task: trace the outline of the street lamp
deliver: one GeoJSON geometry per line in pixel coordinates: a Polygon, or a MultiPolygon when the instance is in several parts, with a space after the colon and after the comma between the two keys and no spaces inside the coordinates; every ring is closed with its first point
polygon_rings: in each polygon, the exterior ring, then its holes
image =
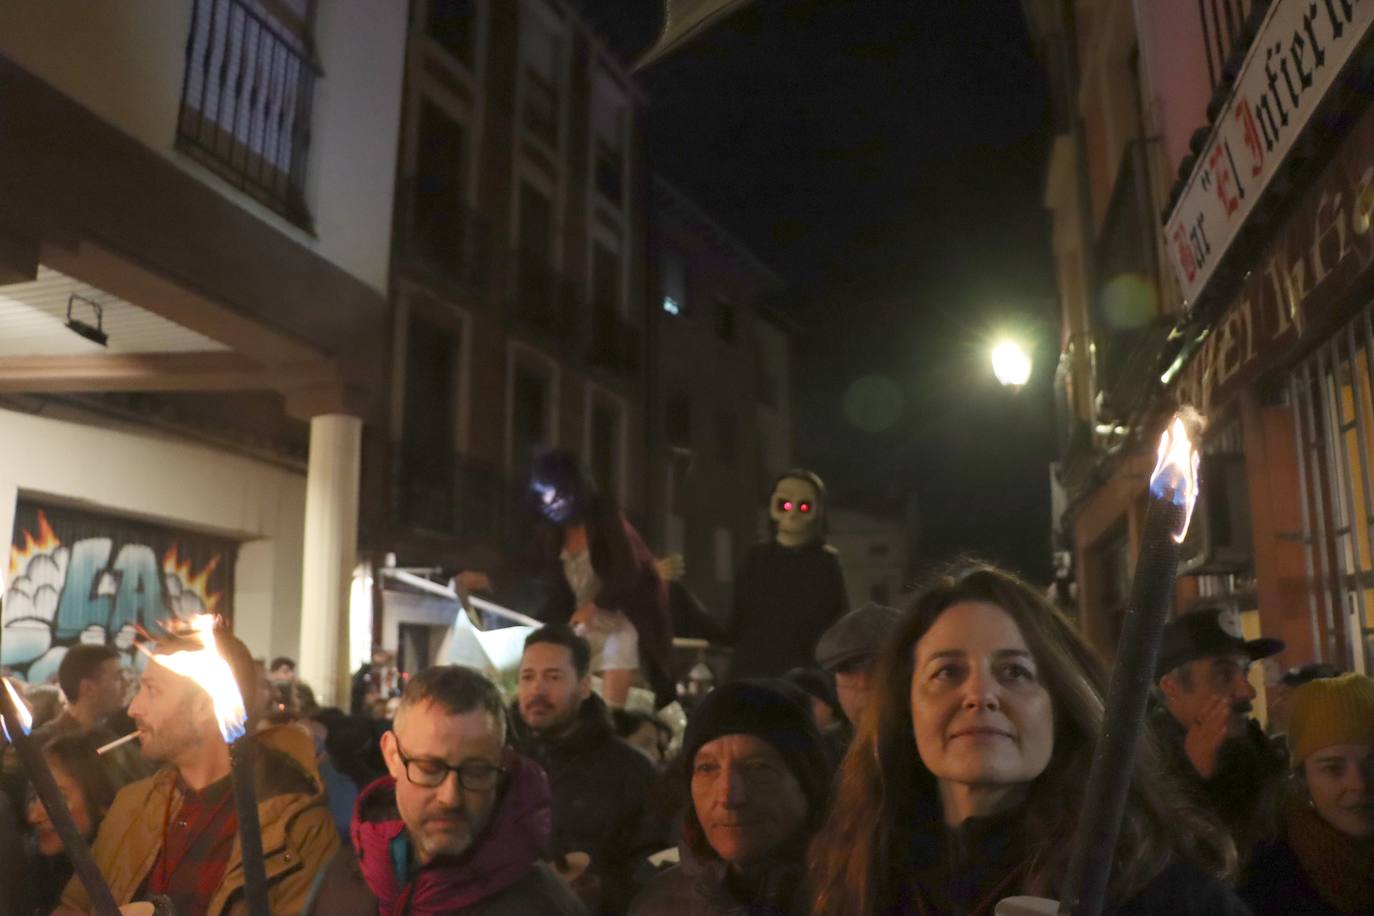
{"type": "Polygon", "coordinates": [[[1032,360],[1019,343],[1005,338],[996,344],[991,351],[991,361],[994,374],[1001,385],[1014,389],[1020,389],[1028,382],[1032,367],[1032,360]]]}

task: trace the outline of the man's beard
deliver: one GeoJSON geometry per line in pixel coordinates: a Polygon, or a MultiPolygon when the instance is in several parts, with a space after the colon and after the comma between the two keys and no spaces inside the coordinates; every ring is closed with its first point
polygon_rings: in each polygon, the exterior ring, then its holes
{"type": "Polygon", "coordinates": [[[477,831],[466,812],[461,809],[450,809],[432,813],[422,818],[420,836],[415,837],[417,844],[427,859],[431,860],[441,857],[450,858],[460,856],[471,847],[477,831]],[[451,818],[460,822],[444,830],[431,832],[425,829],[427,821],[440,818],[451,818]]]}

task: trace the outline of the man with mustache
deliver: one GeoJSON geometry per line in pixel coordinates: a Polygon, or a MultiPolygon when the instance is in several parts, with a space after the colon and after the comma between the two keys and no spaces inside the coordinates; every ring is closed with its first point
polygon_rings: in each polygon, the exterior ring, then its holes
{"type": "Polygon", "coordinates": [[[544,768],[552,785],[554,820],[553,852],[570,867],[585,854],[591,863],[579,876],[571,875],[576,890],[596,913],[624,913],[637,888],[635,877],[647,857],[671,845],[671,830],[666,822],[646,811],[645,798],[657,774],[650,760],[617,735],[607,706],[591,689],[589,644],[565,625],[557,624],[538,629],[527,637],[518,676],[517,700],[512,712],[515,744],[544,768]]]}
{"type": "Polygon", "coordinates": [[[1157,670],[1157,685],[1161,706],[1155,713],[1156,732],[1179,778],[1231,833],[1243,862],[1256,841],[1266,809],[1274,800],[1285,766],[1283,757],[1251,717],[1257,693],[1247,677],[1252,662],[1281,653],[1285,643],[1276,639],[1245,640],[1236,610],[1211,606],[1178,616],[1165,628],[1157,670]]]}
{"type": "Polygon", "coordinates": [[[480,672],[459,666],[441,666],[425,670],[408,681],[392,729],[382,737],[381,748],[389,774],[362,790],[351,825],[351,843],[331,862],[306,912],[326,916],[376,916],[380,913],[413,916],[575,916],[586,912],[556,873],[540,859],[551,832],[548,782],[537,766],[505,746],[506,726],[499,689],[480,672]]]}

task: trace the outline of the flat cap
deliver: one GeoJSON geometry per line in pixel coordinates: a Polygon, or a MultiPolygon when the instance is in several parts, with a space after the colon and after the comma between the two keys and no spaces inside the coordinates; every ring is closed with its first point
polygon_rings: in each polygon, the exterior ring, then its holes
{"type": "Polygon", "coordinates": [[[877,654],[886,638],[895,626],[901,613],[893,608],[873,603],[869,603],[845,615],[823,633],[817,645],[815,653],[818,664],[827,671],[833,671],[861,658],[877,654]]]}

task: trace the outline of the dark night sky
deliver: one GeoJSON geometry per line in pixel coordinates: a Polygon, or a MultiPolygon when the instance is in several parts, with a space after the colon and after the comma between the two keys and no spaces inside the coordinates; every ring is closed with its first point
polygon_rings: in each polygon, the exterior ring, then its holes
{"type": "MultiPolygon", "coordinates": [[[[800,325],[796,382],[797,459],[819,470],[840,502],[914,489],[920,509],[918,557],[927,561],[970,549],[1043,580],[1049,575],[1048,463],[1054,455],[1050,386],[1059,342],[1047,217],[1040,206],[1049,141],[1047,99],[1019,4],[1013,0],[757,0],[645,73],[652,163],[778,271],[790,286],[781,303],[800,325]],[[997,387],[987,364],[988,340],[1004,327],[1035,343],[1036,369],[1031,385],[1016,396],[997,387]]],[[[656,26],[656,3],[613,0],[623,23],[637,18],[656,26]]]]}

